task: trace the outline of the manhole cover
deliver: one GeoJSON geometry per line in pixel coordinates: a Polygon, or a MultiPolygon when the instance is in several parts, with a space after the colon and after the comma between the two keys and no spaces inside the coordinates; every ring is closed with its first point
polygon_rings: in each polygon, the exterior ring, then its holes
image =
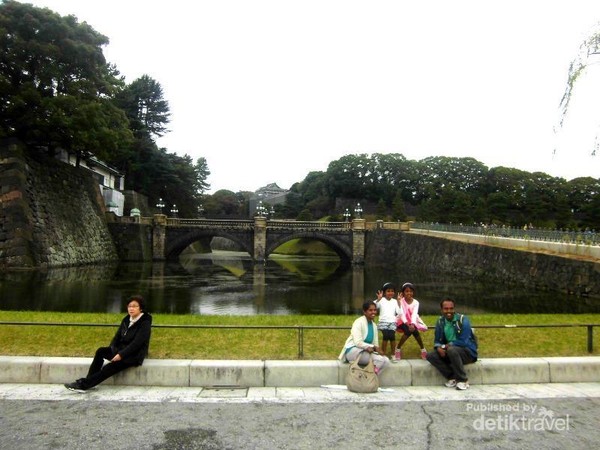
{"type": "Polygon", "coordinates": [[[199,397],[207,397],[230,398],[245,398],[247,395],[247,388],[205,388],[200,392],[199,397]]]}

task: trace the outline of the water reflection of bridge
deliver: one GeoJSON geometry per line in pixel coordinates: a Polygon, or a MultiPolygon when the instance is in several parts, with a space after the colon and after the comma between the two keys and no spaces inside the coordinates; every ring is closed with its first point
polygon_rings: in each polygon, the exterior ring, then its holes
{"type": "MultiPolygon", "coordinates": [[[[235,265],[241,270],[230,273],[236,277],[242,279],[241,283],[248,289],[244,289],[244,301],[240,303],[237,292],[230,299],[233,305],[252,308],[255,314],[268,314],[274,300],[267,293],[267,282],[267,272],[271,270],[267,264],[254,264],[240,252],[226,252],[222,253],[234,253],[235,256],[230,256],[207,254],[203,260],[213,265],[220,266],[222,270],[229,270],[235,265]],[[247,299],[251,291],[252,302],[248,304],[247,299]],[[225,259],[226,263],[222,265],[220,259],[225,259]]],[[[335,293],[329,296],[341,311],[334,314],[360,314],[363,302],[370,297],[365,297],[365,265],[352,265],[339,268],[327,277],[326,291],[331,293],[333,288],[335,293]],[[342,285],[338,282],[329,287],[330,280],[339,278],[345,281],[342,285]]],[[[172,267],[179,267],[188,273],[197,273],[190,271],[194,264],[183,264],[181,260],[177,265],[164,261],[159,261],[151,264],[152,270],[152,300],[154,304],[161,305],[172,304],[172,290],[166,281],[172,276],[172,267]]],[[[292,305],[299,295],[305,295],[304,289],[296,293],[292,290],[286,290],[282,306],[286,306],[288,300],[292,305]]],[[[312,299],[321,298],[322,294],[310,295],[312,299]]],[[[323,286],[323,278],[314,284],[323,286]]],[[[300,313],[314,314],[314,312],[305,311],[300,313]]],[[[186,255],[181,259],[185,260],[191,256],[186,255]]],[[[189,303],[190,308],[193,303],[189,303]]]]}

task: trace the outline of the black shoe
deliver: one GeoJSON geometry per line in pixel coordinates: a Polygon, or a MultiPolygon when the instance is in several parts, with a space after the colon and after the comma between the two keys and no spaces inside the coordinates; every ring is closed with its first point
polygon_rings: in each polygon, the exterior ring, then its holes
{"type": "Polygon", "coordinates": [[[73,383],[68,383],[64,384],[64,387],[72,391],[84,393],[87,390],[83,388],[80,383],[76,382],[71,382],[73,383]]]}

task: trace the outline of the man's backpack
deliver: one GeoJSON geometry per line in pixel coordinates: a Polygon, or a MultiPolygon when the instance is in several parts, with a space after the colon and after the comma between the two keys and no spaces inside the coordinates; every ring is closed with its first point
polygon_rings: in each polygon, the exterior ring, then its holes
{"type": "MultiPolygon", "coordinates": [[[[464,314],[461,314],[458,323],[458,332],[461,333],[462,333],[463,323],[464,314]]],[[[477,347],[478,347],[478,340],[477,336],[475,332],[475,329],[471,327],[472,335],[472,339],[477,347]]]]}

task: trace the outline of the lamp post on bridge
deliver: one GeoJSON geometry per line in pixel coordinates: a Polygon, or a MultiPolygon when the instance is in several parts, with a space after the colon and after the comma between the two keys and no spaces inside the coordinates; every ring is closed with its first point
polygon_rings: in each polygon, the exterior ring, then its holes
{"type": "Polygon", "coordinates": [[[202,218],[204,211],[203,205],[201,204],[200,204],[197,209],[198,210],[198,214],[199,218],[202,218]]]}
{"type": "Polygon", "coordinates": [[[343,214],[343,216],[345,220],[345,222],[349,222],[351,215],[351,214],[348,208],[346,208],[343,214]]]}
{"type": "Polygon", "coordinates": [[[257,207],[256,206],[257,215],[260,217],[265,217],[267,213],[267,208],[263,205],[262,201],[259,201],[257,207]]]}
{"type": "Polygon", "coordinates": [[[172,217],[177,218],[178,210],[176,206],[176,204],[173,204],[171,211],[172,217]]]}
{"type": "Polygon", "coordinates": [[[361,217],[362,212],[363,214],[363,210],[360,204],[361,203],[357,203],[357,204],[354,210],[355,214],[359,220],[361,217]]]}
{"type": "Polygon", "coordinates": [[[160,214],[163,214],[163,209],[165,206],[165,205],[162,198],[159,198],[159,199],[156,205],[156,208],[158,208],[160,212],[160,214]]]}

